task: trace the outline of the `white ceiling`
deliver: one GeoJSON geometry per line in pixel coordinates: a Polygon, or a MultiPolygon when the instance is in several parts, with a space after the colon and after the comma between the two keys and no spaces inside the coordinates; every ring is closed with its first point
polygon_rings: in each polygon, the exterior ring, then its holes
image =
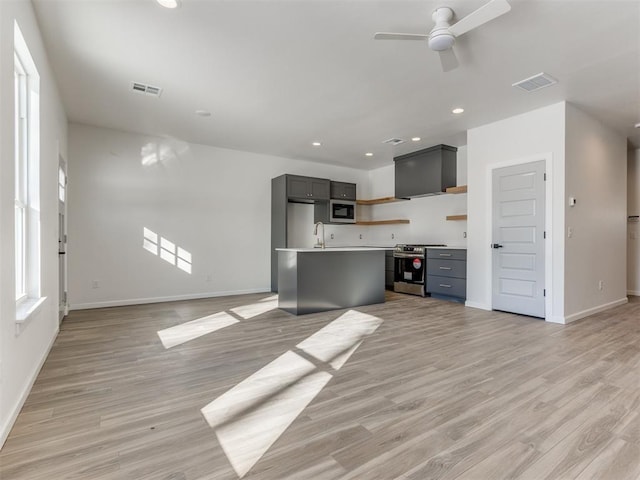
{"type": "Polygon", "coordinates": [[[510,0],[512,11],[459,38],[455,48],[461,67],[443,74],[437,54],[428,49],[426,42],[373,41],[376,31],[429,33],[432,12],[437,6],[449,5],[460,19],[488,0],[183,0],[179,9],[165,10],[153,0],[34,0],[34,6],[70,121],[174,138],[189,142],[369,169],[391,164],[393,156],[437,144],[466,145],[465,130],[566,99],[610,125],[640,148],[640,130],[632,126],[640,121],[640,0],[510,0]],[[560,80],[558,84],[531,94],[517,90],[510,84],[543,71],[560,80]],[[160,99],[129,91],[132,80],[164,88],[160,99]],[[394,148],[381,142],[394,136],[408,141],[394,148]],[[194,114],[197,109],[209,110],[213,115],[205,119],[194,114]],[[457,105],[467,109],[460,117],[450,113],[457,105]],[[409,141],[414,135],[423,138],[419,143],[409,141]],[[313,140],[322,142],[322,147],[312,147],[313,140]]]}

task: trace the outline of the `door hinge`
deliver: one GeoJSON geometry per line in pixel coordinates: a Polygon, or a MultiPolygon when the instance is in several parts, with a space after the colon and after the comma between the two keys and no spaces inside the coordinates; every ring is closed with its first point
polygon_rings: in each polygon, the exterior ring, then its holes
{"type": "Polygon", "coordinates": [[[543,174],[543,181],[546,181],[547,180],[547,176],[546,172],[544,173],[543,174]]]}
{"type": "Polygon", "coordinates": [[[543,297],[546,297],[546,289],[543,289],[543,297]]]}
{"type": "Polygon", "coordinates": [[[67,303],[67,292],[64,292],[63,295],[63,300],[62,298],[63,304],[64,305],[68,304],[67,303]]]}
{"type": "Polygon", "coordinates": [[[544,231],[543,234],[543,238],[546,239],[546,231],[544,231]]]}

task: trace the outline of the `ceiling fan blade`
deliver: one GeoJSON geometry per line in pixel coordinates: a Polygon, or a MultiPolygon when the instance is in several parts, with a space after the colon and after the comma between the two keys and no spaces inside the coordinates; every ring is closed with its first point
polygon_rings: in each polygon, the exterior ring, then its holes
{"type": "Polygon", "coordinates": [[[420,34],[398,33],[382,32],[378,32],[374,34],[374,39],[379,40],[424,40],[428,39],[429,35],[427,34],[420,34]]]}
{"type": "Polygon", "coordinates": [[[462,19],[448,29],[450,33],[457,37],[490,21],[510,11],[511,7],[507,0],[492,0],[462,19]]]}
{"type": "Polygon", "coordinates": [[[450,49],[439,51],[439,55],[442,68],[443,71],[446,72],[453,70],[459,66],[459,63],[456,56],[454,51],[450,47],[450,49]]]}

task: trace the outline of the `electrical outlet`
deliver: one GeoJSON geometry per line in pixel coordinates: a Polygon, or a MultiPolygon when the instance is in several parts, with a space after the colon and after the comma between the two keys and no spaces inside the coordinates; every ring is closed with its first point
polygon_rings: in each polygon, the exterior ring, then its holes
{"type": "Polygon", "coordinates": [[[598,290],[603,290],[604,285],[604,281],[603,280],[599,280],[598,285],[598,290]]]}
{"type": "Polygon", "coordinates": [[[92,288],[95,289],[99,288],[99,281],[97,280],[93,280],[92,283],[92,288]]]}
{"type": "Polygon", "coordinates": [[[363,235],[361,234],[359,234],[359,238],[362,239],[363,237],[363,235]]]}
{"type": "Polygon", "coordinates": [[[392,232],[391,237],[391,239],[395,239],[395,236],[392,232]]]}
{"type": "Polygon", "coordinates": [[[572,227],[568,227],[567,232],[567,236],[568,238],[572,238],[573,234],[573,229],[572,227]]]}
{"type": "Polygon", "coordinates": [[[330,239],[334,240],[332,239],[334,239],[334,235],[332,232],[330,235],[330,239]]]}
{"type": "Polygon", "coordinates": [[[467,231],[463,232],[463,238],[465,238],[466,240],[467,236],[467,232],[465,232],[467,231]]]}

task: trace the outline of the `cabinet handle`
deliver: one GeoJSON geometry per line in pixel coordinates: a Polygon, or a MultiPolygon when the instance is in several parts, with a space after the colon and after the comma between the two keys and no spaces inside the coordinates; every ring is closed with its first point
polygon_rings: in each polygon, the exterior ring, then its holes
{"type": "Polygon", "coordinates": [[[452,286],[447,284],[439,284],[440,287],[448,288],[452,288],[452,286]]]}
{"type": "Polygon", "coordinates": [[[450,270],[453,268],[451,267],[440,266],[439,269],[442,270],[450,270]]]}
{"type": "Polygon", "coordinates": [[[440,253],[439,256],[444,257],[451,257],[451,254],[447,253],[440,253]]]}

